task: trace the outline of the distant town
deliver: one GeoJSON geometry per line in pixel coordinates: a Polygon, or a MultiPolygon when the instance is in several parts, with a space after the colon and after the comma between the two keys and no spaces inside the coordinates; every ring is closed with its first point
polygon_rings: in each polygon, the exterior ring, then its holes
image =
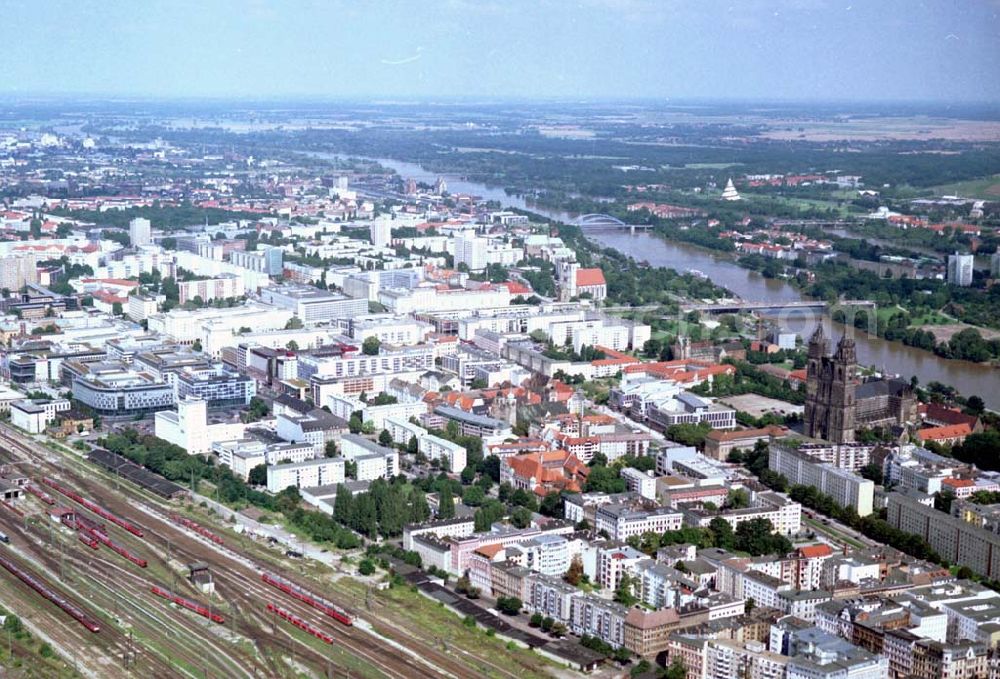
{"type": "Polygon", "coordinates": [[[999,202],[950,194],[915,196],[851,170],[747,171],[726,165],[677,170],[674,184],[632,181],[652,164],[602,160],[619,183],[565,194],[508,168],[508,192],[401,142],[398,163],[359,150],[364,129],[342,143],[281,118],[255,136],[217,125],[188,125],[164,112],[135,117],[124,111],[69,120],[35,113],[29,125],[0,125],[0,558],[7,672],[40,662],[39,676],[171,676],[606,677],[860,679],[1000,676],[1000,315],[999,202]]]}

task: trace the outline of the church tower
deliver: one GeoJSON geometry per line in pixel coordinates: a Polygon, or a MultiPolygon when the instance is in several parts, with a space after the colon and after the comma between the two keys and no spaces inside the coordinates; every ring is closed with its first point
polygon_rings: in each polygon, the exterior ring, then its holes
{"type": "Polygon", "coordinates": [[[815,438],[823,438],[823,426],[826,421],[826,408],[822,393],[821,380],[824,364],[827,358],[827,340],[825,336],[822,323],[820,323],[809,340],[807,355],[806,401],[804,411],[804,432],[807,436],[815,438]]]}
{"type": "Polygon", "coordinates": [[[827,439],[835,443],[854,443],[855,429],[855,408],[857,381],[855,376],[857,367],[856,348],[854,340],[845,336],[840,339],[832,359],[832,378],[829,388],[829,409],[827,429],[827,439]]]}

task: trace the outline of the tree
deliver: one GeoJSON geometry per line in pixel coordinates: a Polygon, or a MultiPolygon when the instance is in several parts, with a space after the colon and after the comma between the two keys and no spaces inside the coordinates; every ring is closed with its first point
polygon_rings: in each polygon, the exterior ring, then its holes
{"type": "Polygon", "coordinates": [[[527,509],[523,507],[517,507],[511,514],[511,523],[517,528],[525,528],[529,526],[531,522],[532,513],[527,509]]]}
{"type": "Polygon", "coordinates": [[[697,424],[690,424],[688,423],[673,425],[667,428],[666,433],[668,438],[684,445],[700,447],[703,445],[705,437],[711,430],[711,426],[706,422],[702,422],[697,424]]]}
{"type": "Polygon", "coordinates": [[[504,597],[502,596],[497,599],[497,610],[506,615],[513,616],[518,614],[521,610],[523,606],[523,602],[518,597],[504,597]]]}
{"type": "Polygon", "coordinates": [[[462,500],[465,505],[472,507],[478,507],[482,505],[486,499],[485,493],[481,487],[477,486],[470,486],[463,491],[462,500]]]}
{"type": "Polygon", "coordinates": [[[970,395],[966,401],[966,408],[971,414],[980,415],[985,409],[985,403],[981,397],[977,395],[970,395]]]}
{"type": "Polygon", "coordinates": [[[619,477],[618,473],[614,469],[603,466],[596,466],[591,468],[585,485],[585,492],[592,492],[617,493],[625,492],[627,488],[625,481],[619,477]]]}
{"type": "Polygon", "coordinates": [[[584,575],[584,569],[581,556],[576,553],[572,559],[569,567],[563,578],[567,583],[577,587],[582,580],[584,575]]]}
{"type": "Polygon", "coordinates": [[[325,445],[325,457],[330,458],[337,457],[339,454],[336,443],[335,441],[328,441],[325,445]]]}
{"type": "Polygon", "coordinates": [[[877,485],[883,485],[883,471],[881,466],[875,462],[871,462],[864,466],[860,471],[861,476],[872,481],[877,485]]]}
{"type": "Polygon", "coordinates": [[[721,517],[715,517],[710,522],[708,527],[713,537],[713,543],[715,547],[728,550],[733,548],[734,542],[733,530],[731,524],[721,517]]]}
{"type": "Polygon", "coordinates": [[[358,570],[361,575],[365,576],[369,576],[375,573],[376,568],[374,563],[370,558],[366,558],[361,560],[359,564],[358,570]]]}
{"type": "Polygon", "coordinates": [[[439,492],[439,503],[437,517],[440,519],[450,519],[455,517],[455,509],[453,496],[450,486],[445,485],[439,492]]]}
{"type": "Polygon", "coordinates": [[[734,488],[728,492],[725,504],[728,509],[741,509],[749,507],[750,499],[749,494],[745,489],[739,488],[734,488]]]}
{"type": "Polygon", "coordinates": [[[631,669],[629,673],[631,677],[638,677],[648,672],[652,669],[652,665],[647,659],[643,658],[633,667],[631,669]]]}
{"type": "Polygon", "coordinates": [[[637,602],[634,592],[634,584],[632,578],[627,573],[623,573],[620,578],[614,594],[614,601],[615,601],[625,606],[630,607],[637,602]]]}
{"type": "Polygon", "coordinates": [[[543,619],[542,614],[537,612],[532,614],[529,620],[529,626],[537,628],[541,626],[543,619]]]}
{"type": "Polygon", "coordinates": [[[349,489],[344,484],[338,484],[334,502],[334,510],[333,515],[335,520],[339,523],[346,526],[351,524],[353,515],[353,497],[349,489]]]}
{"type": "Polygon", "coordinates": [[[474,513],[474,530],[478,532],[484,532],[490,530],[493,524],[501,520],[504,516],[506,512],[505,506],[497,500],[489,499],[474,513]]]}
{"type": "Polygon", "coordinates": [[[379,443],[384,446],[390,446],[394,443],[393,438],[389,431],[384,428],[380,433],[378,439],[379,443]]]}
{"type": "Polygon", "coordinates": [[[251,469],[248,475],[248,481],[251,485],[262,486],[267,485],[267,464],[260,464],[251,469]]]}
{"type": "Polygon", "coordinates": [[[663,675],[663,679],[687,679],[687,668],[683,661],[680,657],[675,657],[663,675]]]}
{"type": "Polygon", "coordinates": [[[286,348],[290,351],[295,352],[299,350],[299,346],[295,340],[291,340],[286,344],[286,348]]]}
{"type": "Polygon", "coordinates": [[[415,435],[410,437],[407,446],[407,452],[411,454],[417,454],[419,450],[419,441],[415,435]]]}
{"type": "Polygon", "coordinates": [[[123,315],[123,306],[121,302],[117,302],[117,301],[112,304],[112,315],[119,316],[123,315]]]}
{"type": "Polygon", "coordinates": [[[201,352],[203,349],[202,343],[200,339],[196,339],[192,345],[192,349],[196,352],[201,352]]]}
{"type": "Polygon", "coordinates": [[[777,554],[784,555],[792,550],[792,545],[786,537],[773,533],[773,526],[768,519],[758,518],[741,523],[735,531],[735,549],[750,553],[753,557],[765,554],[777,554]]]}
{"type": "Polygon", "coordinates": [[[374,336],[370,336],[363,341],[362,346],[362,353],[371,356],[379,355],[381,344],[380,340],[374,336]]]}
{"type": "Polygon", "coordinates": [[[564,512],[562,495],[557,491],[551,491],[546,494],[541,503],[538,512],[544,515],[555,518],[562,518],[564,512]]]}
{"type": "Polygon", "coordinates": [[[302,329],[304,326],[302,320],[297,317],[291,317],[287,322],[284,329],[302,329]]]}

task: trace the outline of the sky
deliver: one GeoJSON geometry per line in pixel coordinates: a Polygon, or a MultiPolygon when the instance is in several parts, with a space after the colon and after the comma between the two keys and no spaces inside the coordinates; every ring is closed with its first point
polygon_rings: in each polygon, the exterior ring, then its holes
{"type": "Polygon", "coordinates": [[[0,0],[0,22],[4,27],[4,44],[0,56],[0,95],[71,94],[166,98],[296,98],[438,100],[459,98],[594,99],[738,99],[812,101],[1000,101],[1000,0],[380,0],[0,0]]]}

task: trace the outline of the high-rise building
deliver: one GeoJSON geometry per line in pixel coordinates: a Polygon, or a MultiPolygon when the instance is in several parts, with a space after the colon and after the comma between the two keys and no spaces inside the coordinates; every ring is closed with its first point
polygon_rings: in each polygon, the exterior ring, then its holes
{"type": "Polygon", "coordinates": [[[947,279],[949,284],[965,287],[971,286],[973,278],[974,258],[972,254],[963,254],[956,251],[954,255],[949,255],[947,263],[947,279]]]}
{"type": "Polygon", "coordinates": [[[381,248],[388,247],[391,241],[392,222],[386,219],[375,219],[370,226],[370,238],[374,247],[381,248]]]}
{"type": "Polygon", "coordinates": [[[131,220],[129,224],[129,229],[130,243],[133,247],[137,246],[148,245],[152,242],[151,235],[151,222],[147,219],[138,217],[131,220]]]}
{"type": "Polygon", "coordinates": [[[855,404],[857,381],[855,377],[856,365],[856,352],[854,340],[845,336],[839,341],[834,356],[827,356],[827,343],[821,323],[810,339],[807,356],[807,391],[804,418],[806,435],[839,443],[853,442],[855,426],[855,404]]]}
{"type": "Polygon", "coordinates": [[[470,271],[481,271],[487,267],[487,240],[476,235],[474,231],[464,231],[455,236],[455,254],[454,259],[456,266],[464,263],[470,271]]]}

